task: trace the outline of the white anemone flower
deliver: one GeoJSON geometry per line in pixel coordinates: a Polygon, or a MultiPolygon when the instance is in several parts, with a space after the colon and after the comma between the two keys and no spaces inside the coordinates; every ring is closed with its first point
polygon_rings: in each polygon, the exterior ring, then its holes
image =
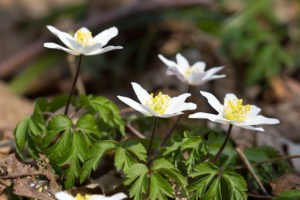
{"type": "Polygon", "coordinates": [[[80,55],[82,54],[88,56],[100,54],[116,49],[121,49],[124,47],[118,46],[108,46],[104,47],[112,38],[118,35],[118,30],[116,27],[112,27],[103,31],[94,37],[93,37],[91,32],[87,28],[83,27],[76,31],[73,36],[68,33],[59,30],[52,26],[48,25],[47,28],[55,35],[59,38],[66,47],[57,44],[52,42],[48,43],[44,43],[44,47],[53,49],[57,49],[65,51],[73,55],[80,55]]]}
{"type": "Polygon", "coordinates": [[[164,62],[168,67],[167,71],[167,75],[173,75],[177,76],[177,78],[183,82],[193,86],[196,86],[201,85],[211,80],[216,79],[224,78],[226,76],[224,75],[214,75],[218,72],[223,69],[223,66],[218,67],[214,67],[206,71],[205,70],[206,66],[205,62],[199,61],[195,63],[191,66],[186,58],[182,56],[179,52],[176,56],[177,63],[171,60],[169,60],[163,56],[162,55],[158,55],[162,62],[164,62]]]}
{"type": "Polygon", "coordinates": [[[213,94],[204,91],[200,91],[201,95],[203,95],[208,101],[208,102],[218,113],[217,115],[208,113],[200,112],[189,115],[189,118],[195,118],[208,119],[214,122],[225,124],[230,124],[241,127],[247,129],[258,131],[264,131],[263,127],[256,127],[256,125],[265,124],[278,124],[280,120],[272,118],[268,118],[257,114],[262,110],[254,105],[243,105],[243,100],[237,98],[234,94],[230,93],[225,95],[224,102],[224,106],[219,102],[213,94]]]}
{"type": "Polygon", "coordinates": [[[122,193],[118,193],[113,195],[114,196],[107,197],[103,195],[87,195],[89,194],[83,195],[79,194],[79,193],[74,197],[66,192],[64,192],[63,191],[55,194],[56,199],[59,200],[121,200],[127,198],[126,194],[122,193]]]}
{"type": "Polygon", "coordinates": [[[131,99],[126,97],[118,96],[119,99],[126,104],[141,113],[147,116],[153,116],[163,118],[167,118],[183,114],[183,111],[188,110],[193,110],[197,108],[196,104],[192,103],[185,103],[185,100],[192,94],[188,93],[185,93],[177,97],[172,98],[169,96],[160,92],[155,97],[152,93],[150,94],[138,84],[133,82],[131,83],[135,93],[140,103],[137,102],[131,99]]]}

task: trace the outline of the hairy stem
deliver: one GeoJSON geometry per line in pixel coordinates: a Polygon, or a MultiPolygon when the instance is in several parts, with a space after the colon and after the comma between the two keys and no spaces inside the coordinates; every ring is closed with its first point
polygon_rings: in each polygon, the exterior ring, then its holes
{"type": "Polygon", "coordinates": [[[76,72],[75,76],[73,80],[72,86],[69,94],[65,108],[64,114],[67,115],[68,113],[69,107],[71,100],[72,97],[74,92],[75,87],[79,74],[81,65],[82,55],[80,55],[79,58],[76,72]]]}
{"type": "Polygon", "coordinates": [[[221,147],[215,156],[211,161],[213,163],[217,160],[223,151],[229,139],[231,133],[232,127],[234,125],[230,124],[228,128],[228,130],[226,134],[226,137],[221,147]]]}

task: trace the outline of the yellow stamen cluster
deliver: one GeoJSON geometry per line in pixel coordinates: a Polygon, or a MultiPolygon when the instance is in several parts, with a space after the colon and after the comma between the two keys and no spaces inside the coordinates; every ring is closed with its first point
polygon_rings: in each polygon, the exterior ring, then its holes
{"type": "Polygon", "coordinates": [[[86,46],[90,44],[91,42],[92,37],[93,39],[92,33],[89,31],[84,31],[80,29],[75,33],[75,41],[79,42],[80,43],[84,46],[86,46]]]}
{"type": "Polygon", "coordinates": [[[243,100],[241,99],[237,99],[239,100],[227,100],[224,105],[224,117],[230,120],[237,121],[237,122],[241,122],[245,121],[251,108],[249,104],[245,105],[241,105],[243,104],[243,100]]]}
{"type": "Polygon", "coordinates": [[[162,114],[164,114],[167,109],[169,106],[170,100],[171,98],[167,95],[165,95],[160,92],[159,92],[157,96],[154,96],[152,92],[150,95],[151,95],[150,98],[146,103],[151,109],[157,113],[162,114]]]}
{"type": "Polygon", "coordinates": [[[75,200],[89,200],[91,197],[91,195],[82,195],[78,193],[75,198],[75,200]]]}

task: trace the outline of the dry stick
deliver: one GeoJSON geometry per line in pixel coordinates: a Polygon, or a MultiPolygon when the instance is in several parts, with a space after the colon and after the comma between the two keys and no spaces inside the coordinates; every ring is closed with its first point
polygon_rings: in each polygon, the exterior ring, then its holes
{"type": "MultiPolygon", "coordinates": [[[[277,161],[291,159],[296,158],[300,158],[300,154],[296,155],[293,155],[285,156],[274,158],[267,160],[262,161],[254,163],[250,163],[251,166],[253,167],[261,165],[265,163],[272,163],[277,161]]],[[[245,166],[237,166],[233,169],[241,169],[245,168],[245,166]]]]}
{"type": "Polygon", "coordinates": [[[243,152],[241,148],[237,147],[236,150],[238,153],[242,161],[245,165],[253,177],[254,179],[257,183],[262,192],[266,195],[268,195],[268,193],[260,180],[256,174],[253,169],[243,152]]]}
{"type": "Polygon", "coordinates": [[[231,123],[228,128],[228,130],[226,134],[226,137],[221,147],[215,156],[211,161],[213,163],[216,161],[221,154],[225,147],[230,137],[230,134],[233,126],[231,123]]]}
{"type": "Polygon", "coordinates": [[[273,198],[272,196],[268,195],[269,196],[264,195],[260,195],[256,194],[248,193],[248,197],[254,198],[255,199],[270,200],[273,198]]]}
{"type": "Polygon", "coordinates": [[[82,55],[79,55],[78,66],[77,64],[77,69],[73,82],[71,90],[69,94],[65,109],[64,114],[67,115],[68,113],[69,106],[71,101],[71,99],[73,95],[76,83],[78,78],[81,65],[82,55]]]}
{"type": "Polygon", "coordinates": [[[126,124],[126,128],[127,128],[135,135],[139,138],[144,139],[145,139],[145,136],[143,135],[129,123],[126,124]]]}
{"type": "MultiPolygon", "coordinates": [[[[198,6],[211,6],[216,1],[212,0],[183,0],[171,1],[173,0],[165,1],[158,0],[154,1],[144,1],[110,10],[99,15],[94,16],[74,25],[73,28],[84,26],[87,27],[100,27],[113,22],[114,21],[128,17],[145,13],[147,13],[173,8],[173,9],[180,8],[198,6]]],[[[0,62],[0,78],[6,78],[12,75],[15,71],[19,70],[24,67],[35,58],[41,54],[47,49],[43,47],[43,43],[51,37],[43,37],[33,42],[27,44],[25,48],[22,48],[11,56],[5,59],[0,62]]]]}

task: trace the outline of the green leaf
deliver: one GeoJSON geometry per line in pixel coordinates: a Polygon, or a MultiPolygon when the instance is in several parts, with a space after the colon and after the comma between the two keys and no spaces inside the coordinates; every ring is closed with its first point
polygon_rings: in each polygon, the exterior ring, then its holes
{"type": "Polygon", "coordinates": [[[173,198],[174,196],[174,192],[172,187],[168,181],[163,178],[160,174],[156,173],[152,173],[150,177],[150,199],[153,200],[165,200],[169,199],[167,197],[173,198]]]}
{"type": "Polygon", "coordinates": [[[81,131],[87,133],[92,133],[96,135],[100,135],[99,130],[96,124],[96,121],[93,115],[89,114],[86,114],[84,115],[78,119],[77,124],[76,122],[76,127],[81,131]]]}
{"type": "Polygon", "coordinates": [[[208,162],[197,165],[190,175],[193,179],[191,185],[190,183],[189,189],[193,194],[193,199],[200,199],[209,200],[211,199],[216,200],[220,200],[224,199],[229,200],[247,200],[247,186],[245,181],[242,176],[236,173],[228,171],[222,171],[212,164],[208,162]]]}
{"type": "Polygon", "coordinates": [[[92,170],[96,170],[102,157],[105,153],[113,150],[117,148],[118,147],[118,143],[114,141],[110,140],[104,140],[96,143],[91,146],[90,152],[87,159],[84,163],[82,169],[80,177],[80,182],[82,183],[90,174],[92,170]]]}
{"type": "Polygon", "coordinates": [[[134,155],[140,160],[145,162],[147,158],[147,152],[145,148],[141,143],[134,141],[130,141],[126,143],[126,146],[125,144],[127,150],[134,155]]]}
{"type": "Polygon", "coordinates": [[[284,192],[279,195],[279,196],[274,198],[274,200],[299,200],[300,198],[300,190],[290,190],[285,192],[284,192]]]}
{"type": "MultiPolygon", "coordinates": [[[[221,190],[220,177],[218,176],[209,187],[207,191],[201,199],[206,200],[223,200],[222,193],[221,195],[221,190]]],[[[227,199],[230,200],[232,199],[227,199]]],[[[242,200],[244,199],[239,199],[242,200]]],[[[225,198],[223,199],[225,200],[225,198]]]]}
{"type": "Polygon", "coordinates": [[[155,171],[159,172],[164,175],[165,175],[174,180],[180,185],[183,190],[186,190],[187,182],[186,178],[182,175],[180,171],[171,163],[165,159],[163,158],[156,160],[153,163],[152,170],[155,171]]]}
{"type": "Polygon", "coordinates": [[[128,169],[126,174],[126,178],[124,182],[125,185],[128,185],[132,184],[132,185],[129,191],[129,196],[135,200],[143,200],[143,193],[144,195],[147,191],[148,185],[148,177],[147,179],[148,170],[147,166],[143,164],[139,163],[135,164],[128,169]]]}
{"type": "Polygon", "coordinates": [[[117,169],[118,170],[122,170],[123,168],[123,172],[126,173],[129,167],[130,168],[133,164],[137,163],[137,162],[133,156],[125,149],[123,147],[119,147],[116,151],[115,153],[114,162],[117,169]]]}
{"type": "MultiPolygon", "coordinates": [[[[240,200],[247,199],[247,186],[246,182],[242,176],[236,173],[232,172],[228,172],[224,171],[222,175],[222,181],[226,182],[225,183],[225,187],[223,188],[228,188],[222,193],[225,194],[224,193],[230,197],[229,200],[240,200]]],[[[224,196],[226,195],[222,195],[224,196]]]]}
{"type": "Polygon", "coordinates": [[[57,114],[59,115],[55,115],[49,122],[49,126],[48,127],[49,131],[53,131],[57,133],[64,130],[71,129],[72,126],[72,122],[70,118],[65,115],[61,114],[57,114]]]}
{"type": "Polygon", "coordinates": [[[28,132],[28,125],[30,118],[31,117],[27,117],[19,123],[14,131],[15,140],[17,149],[18,149],[17,152],[19,156],[23,159],[25,158],[24,151],[25,149],[26,139],[28,132]]]}
{"type": "Polygon", "coordinates": [[[202,197],[207,189],[211,183],[215,178],[218,172],[218,168],[212,164],[208,162],[203,162],[205,163],[198,164],[190,174],[190,177],[194,178],[197,177],[197,179],[195,179],[189,187],[189,190],[195,192],[194,196],[197,199],[202,197]]]}
{"type": "Polygon", "coordinates": [[[90,97],[82,97],[81,100],[81,104],[86,107],[89,111],[90,113],[97,114],[99,119],[103,126],[104,125],[108,126],[111,128],[115,128],[119,130],[124,136],[125,132],[125,128],[124,123],[119,113],[119,109],[118,108],[114,103],[107,99],[108,98],[97,96],[99,97],[88,96],[90,97]]]}

